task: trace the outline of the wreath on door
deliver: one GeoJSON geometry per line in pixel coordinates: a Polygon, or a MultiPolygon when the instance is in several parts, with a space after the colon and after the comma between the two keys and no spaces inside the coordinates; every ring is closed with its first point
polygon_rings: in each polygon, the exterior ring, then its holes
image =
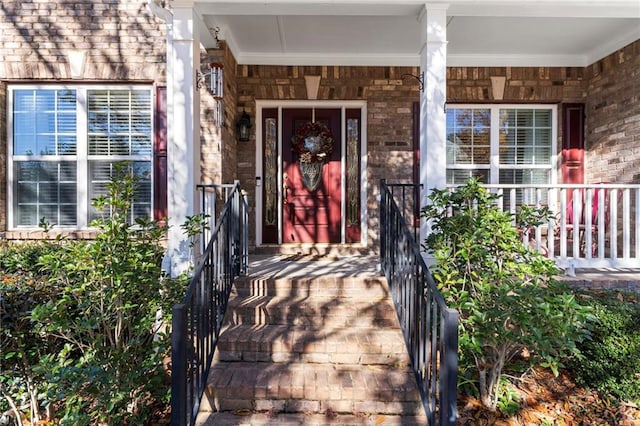
{"type": "Polygon", "coordinates": [[[333,137],[331,132],[327,126],[319,122],[307,122],[299,127],[296,131],[293,137],[292,150],[298,157],[300,163],[326,163],[329,159],[333,150],[333,137]]]}
{"type": "Polygon", "coordinates": [[[306,188],[311,191],[317,189],[322,177],[322,169],[324,164],[328,162],[333,150],[333,137],[329,128],[321,122],[308,122],[298,127],[292,139],[292,151],[298,156],[299,164],[303,182],[306,188]]]}

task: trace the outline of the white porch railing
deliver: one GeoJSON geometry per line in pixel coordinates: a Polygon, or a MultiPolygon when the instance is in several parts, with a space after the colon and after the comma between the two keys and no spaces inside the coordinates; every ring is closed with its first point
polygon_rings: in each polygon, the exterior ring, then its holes
{"type": "Polygon", "coordinates": [[[484,186],[491,191],[501,194],[500,207],[514,213],[520,203],[538,206],[548,206],[555,216],[548,222],[537,227],[524,236],[526,242],[556,261],[560,268],[640,268],[640,184],[598,184],[516,185],[501,184],[484,186]]]}

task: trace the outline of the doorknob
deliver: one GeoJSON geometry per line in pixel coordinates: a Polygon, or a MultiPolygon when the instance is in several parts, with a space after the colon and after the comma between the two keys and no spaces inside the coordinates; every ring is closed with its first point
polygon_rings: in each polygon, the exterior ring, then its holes
{"type": "Polygon", "coordinates": [[[289,174],[285,173],[283,175],[283,204],[287,204],[288,202],[288,187],[287,183],[288,175],[289,174]]]}

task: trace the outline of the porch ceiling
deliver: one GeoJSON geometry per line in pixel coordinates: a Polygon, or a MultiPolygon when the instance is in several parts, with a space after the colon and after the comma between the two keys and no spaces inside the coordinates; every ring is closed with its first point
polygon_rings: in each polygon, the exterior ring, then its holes
{"type": "MultiPolygon", "coordinates": [[[[423,13],[425,1],[412,0],[196,0],[195,5],[205,31],[200,35],[204,47],[214,47],[213,28],[220,27],[219,38],[227,42],[239,63],[245,64],[302,65],[391,65],[418,66],[421,43],[419,16],[423,13]]],[[[585,66],[640,38],[640,0],[545,0],[527,1],[505,0],[436,0],[427,3],[445,3],[449,5],[447,30],[448,44],[447,65],[452,66],[585,66]]]]}

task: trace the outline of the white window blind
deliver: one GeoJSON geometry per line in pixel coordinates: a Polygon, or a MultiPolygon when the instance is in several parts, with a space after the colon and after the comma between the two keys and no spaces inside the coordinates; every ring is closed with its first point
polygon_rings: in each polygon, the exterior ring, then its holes
{"type": "Polygon", "coordinates": [[[106,193],[106,183],[111,179],[114,164],[123,160],[129,163],[129,171],[139,178],[130,217],[132,221],[139,217],[152,215],[152,96],[150,87],[114,87],[50,86],[41,87],[9,86],[10,145],[8,177],[10,181],[8,199],[12,207],[9,212],[9,228],[35,228],[43,220],[54,226],[74,228],[84,228],[99,214],[89,205],[95,196],[106,193]]]}
{"type": "Polygon", "coordinates": [[[447,184],[461,184],[471,176],[475,176],[485,183],[507,183],[516,184],[551,183],[555,149],[556,119],[554,106],[514,106],[486,105],[458,106],[447,106],[447,184]]]}

